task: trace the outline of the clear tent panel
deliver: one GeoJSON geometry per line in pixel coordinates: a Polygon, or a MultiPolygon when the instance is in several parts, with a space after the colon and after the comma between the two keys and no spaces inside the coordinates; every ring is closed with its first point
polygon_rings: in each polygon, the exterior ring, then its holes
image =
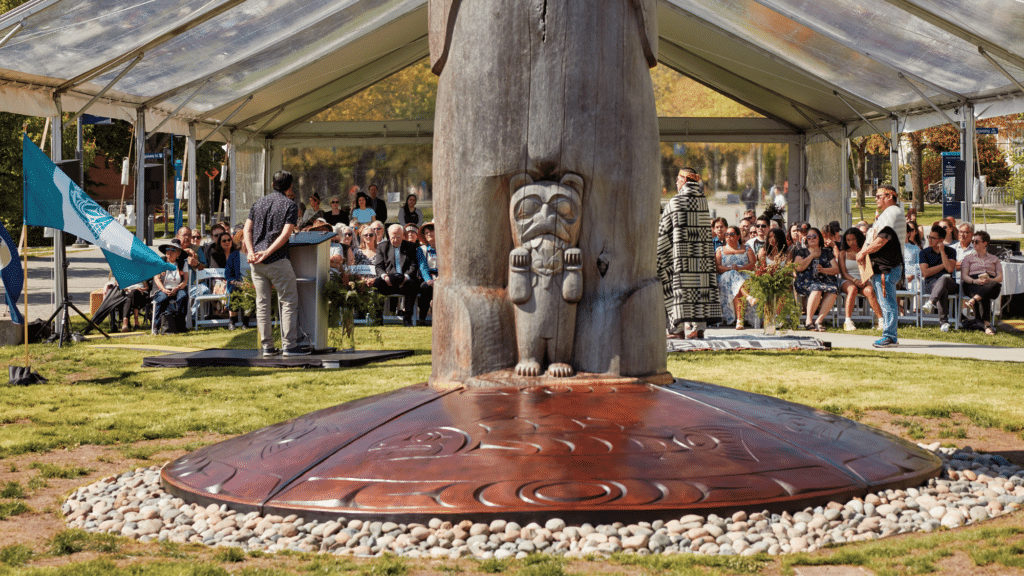
{"type": "Polygon", "coordinates": [[[968,3],[961,0],[905,0],[909,3],[987,39],[1020,57],[1024,57],[1024,5],[1020,0],[1013,2],[1003,0],[972,0],[968,3]]]}
{"type": "Polygon", "coordinates": [[[1006,86],[1007,80],[980,55],[976,46],[885,1],[879,0],[831,0],[826,3],[803,0],[757,0],[763,5],[863,53],[876,60],[923,78],[954,92],[979,92],[1006,86]]]}
{"type": "MultiPolygon", "coordinates": [[[[787,62],[795,69],[801,69],[836,86],[840,86],[852,93],[886,107],[894,107],[907,101],[912,92],[908,87],[897,85],[895,76],[854,50],[751,0],[668,0],[677,8],[707,22],[731,35],[787,62]]],[[[728,54],[721,44],[705,55],[712,59],[727,59],[726,65],[740,75],[763,76],[769,82],[774,71],[758,68],[728,54]]]]}
{"type": "Polygon", "coordinates": [[[24,71],[59,79],[69,79],[110,61],[155,39],[185,22],[202,16],[224,4],[227,0],[146,0],[127,3],[122,0],[61,0],[54,2],[40,2],[25,6],[25,10],[14,11],[0,21],[0,33],[5,34],[24,17],[24,26],[0,52],[0,68],[24,71]]]}
{"type": "MultiPolygon", "coordinates": [[[[168,87],[185,85],[208,76],[213,80],[189,105],[191,109],[202,112],[219,107],[330,54],[349,43],[355,37],[365,34],[419,3],[413,0],[352,0],[340,3],[333,0],[263,0],[259,11],[245,10],[249,3],[245,3],[210,21],[164,44],[118,84],[118,89],[149,98],[164,92],[168,87]],[[203,68],[196,67],[197,54],[202,54],[203,68]]],[[[186,90],[167,100],[166,105],[177,105],[191,94],[186,90]]],[[[111,74],[96,81],[101,84],[113,78],[111,74]]]]}

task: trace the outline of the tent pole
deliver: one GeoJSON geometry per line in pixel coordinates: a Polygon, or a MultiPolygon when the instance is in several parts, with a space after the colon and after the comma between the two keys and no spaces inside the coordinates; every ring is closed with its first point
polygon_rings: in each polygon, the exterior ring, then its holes
{"type": "Polygon", "coordinates": [[[961,147],[961,159],[965,162],[964,210],[965,214],[961,214],[961,221],[973,222],[973,207],[975,178],[974,173],[975,156],[974,152],[975,128],[974,105],[969,103],[963,107],[963,125],[961,147]]]}
{"type": "Polygon", "coordinates": [[[939,114],[946,119],[949,124],[959,129],[958,124],[954,121],[942,110],[937,106],[908,78],[901,72],[897,76],[903,80],[922,98],[939,114]]]}
{"type": "MultiPolygon", "coordinates": [[[[900,165],[899,156],[899,149],[900,135],[898,117],[891,118],[891,124],[889,142],[890,147],[891,181],[892,186],[898,191],[900,186],[899,169],[900,165]]],[[[900,196],[897,193],[897,202],[900,196]]]]}
{"type": "Polygon", "coordinates": [[[187,152],[189,160],[188,169],[188,182],[189,196],[188,200],[189,220],[189,227],[194,228],[198,227],[199,223],[197,200],[197,161],[196,131],[196,124],[193,122],[189,124],[189,133],[187,139],[187,152]]]}
{"type": "MultiPolygon", "coordinates": [[[[53,229],[54,265],[54,311],[65,300],[66,292],[65,261],[66,255],[63,248],[63,232],[58,229],[53,229]]],[[[51,144],[50,156],[52,161],[59,165],[63,159],[62,124],[62,109],[59,95],[54,97],[54,101],[57,114],[51,119],[50,146],[51,144]]],[[[66,317],[62,314],[57,320],[58,324],[57,332],[62,333],[63,323],[66,317]]]]}
{"type": "Polygon", "coordinates": [[[135,196],[136,216],[136,237],[145,243],[147,237],[145,233],[146,222],[145,189],[145,143],[146,139],[145,120],[145,108],[138,108],[136,112],[135,140],[136,162],[135,196]]]}

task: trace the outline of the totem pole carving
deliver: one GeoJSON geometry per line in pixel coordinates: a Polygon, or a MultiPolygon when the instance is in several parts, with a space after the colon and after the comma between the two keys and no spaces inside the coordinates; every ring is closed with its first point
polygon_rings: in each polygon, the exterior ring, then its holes
{"type": "Polygon", "coordinates": [[[519,359],[514,372],[520,376],[539,376],[547,362],[547,374],[554,377],[566,377],[575,374],[571,366],[576,320],[576,304],[583,295],[582,264],[582,251],[576,247],[581,225],[583,179],[575,174],[567,174],[559,182],[547,181],[535,182],[527,173],[512,177],[510,219],[516,248],[511,251],[508,293],[515,307],[516,340],[519,359]]]}
{"type": "Polygon", "coordinates": [[[658,41],[655,0],[430,0],[428,13],[431,66],[439,78],[434,124],[433,206],[438,233],[438,257],[443,274],[435,286],[431,382],[437,386],[468,385],[495,373],[586,374],[651,378],[667,376],[663,297],[656,267],[656,240],[660,195],[658,123],[649,68],[655,66],[658,41]],[[577,194],[576,223],[563,249],[540,239],[537,249],[531,248],[532,226],[523,227],[508,213],[515,194],[567,193],[577,194]],[[562,266],[560,275],[534,263],[552,249],[550,266],[562,266]],[[516,247],[532,250],[524,266],[517,261],[516,247]]]}

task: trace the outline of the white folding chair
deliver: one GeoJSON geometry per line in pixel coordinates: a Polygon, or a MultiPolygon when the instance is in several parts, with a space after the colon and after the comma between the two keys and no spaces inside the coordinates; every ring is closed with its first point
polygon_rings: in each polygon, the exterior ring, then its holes
{"type": "MultiPolygon", "coordinates": [[[[224,268],[207,268],[192,274],[195,278],[194,286],[205,285],[210,289],[209,293],[190,297],[190,315],[195,310],[192,320],[192,325],[194,329],[204,326],[226,326],[230,323],[230,319],[208,319],[209,305],[214,302],[223,302],[225,306],[230,306],[230,294],[226,291],[222,294],[213,294],[214,287],[218,281],[226,283],[225,272],[224,268]],[[198,306],[192,305],[198,302],[198,306]]],[[[190,285],[190,295],[192,290],[190,285]]]]}

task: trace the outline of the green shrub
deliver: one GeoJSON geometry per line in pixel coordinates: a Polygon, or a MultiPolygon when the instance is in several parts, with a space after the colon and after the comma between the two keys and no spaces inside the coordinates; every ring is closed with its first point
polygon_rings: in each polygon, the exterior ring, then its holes
{"type": "Polygon", "coordinates": [[[14,516],[32,511],[24,502],[18,501],[8,501],[6,502],[0,502],[0,520],[4,520],[11,516],[14,516]]]}

